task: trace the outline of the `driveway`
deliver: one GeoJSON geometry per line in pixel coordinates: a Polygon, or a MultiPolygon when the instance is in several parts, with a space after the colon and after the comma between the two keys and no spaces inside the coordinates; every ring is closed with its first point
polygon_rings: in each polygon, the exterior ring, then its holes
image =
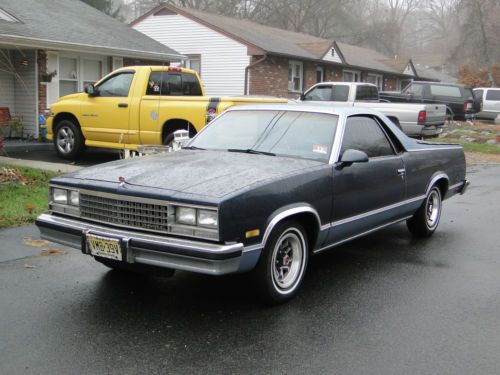
{"type": "Polygon", "coordinates": [[[495,374],[500,366],[500,255],[499,238],[500,166],[475,167],[469,174],[471,185],[467,193],[445,202],[440,226],[432,239],[416,240],[410,236],[404,224],[399,224],[312,258],[303,288],[297,298],[282,306],[267,308],[258,303],[248,277],[244,275],[219,278],[180,272],[170,279],[130,277],[108,270],[77,251],[51,244],[30,242],[36,235],[33,226],[0,232],[0,253],[6,254],[0,266],[0,374],[43,374],[66,373],[91,374],[115,373],[120,374],[234,374],[274,373],[279,374],[495,374]]]}

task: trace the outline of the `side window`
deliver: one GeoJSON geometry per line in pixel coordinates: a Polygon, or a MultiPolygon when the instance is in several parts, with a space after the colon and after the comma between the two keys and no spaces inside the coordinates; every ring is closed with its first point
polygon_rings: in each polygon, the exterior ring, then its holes
{"type": "Polygon", "coordinates": [[[393,149],[385,134],[378,123],[370,117],[360,116],[352,116],[347,119],[341,150],[340,156],[348,149],[354,149],[363,151],[367,154],[369,158],[394,155],[393,149]]]}
{"type": "Polygon", "coordinates": [[[332,96],[332,87],[330,86],[317,86],[306,94],[304,98],[304,100],[309,101],[330,101],[332,96]]]}
{"type": "Polygon", "coordinates": [[[376,87],[366,85],[361,85],[357,87],[356,94],[356,100],[359,101],[378,101],[379,97],[378,96],[378,92],[376,87]]]}
{"type": "Polygon", "coordinates": [[[342,102],[346,102],[348,101],[349,93],[349,86],[345,85],[335,85],[334,88],[332,98],[331,100],[334,101],[342,102]]]}
{"type": "Polygon", "coordinates": [[[500,90],[498,90],[488,89],[486,95],[486,100],[499,101],[500,101],[500,90]]]}
{"type": "Polygon", "coordinates": [[[412,84],[408,86],[407,87],[405,91],[405,92],[411,94],[416,97],[422,97],[423,95],[423,87],[425,86],[418,84],[412,84]]]}
{"type": "Polygon", "coordinates": [[[133,72],[122,72],[124,73],[119,73],[109,78],[98,86],[97,89],[98,96],[105,97],[126,97],[128,96],[131,84],[134,74],[133,72]]]}
{"type": "Polygon", "coordinates": [[[201,96],[201,87],[195,75],[186,73],[161,72],[157,71],[155,72],[151,72],[146,91],[146,95],[180,96],[201,96]]]}

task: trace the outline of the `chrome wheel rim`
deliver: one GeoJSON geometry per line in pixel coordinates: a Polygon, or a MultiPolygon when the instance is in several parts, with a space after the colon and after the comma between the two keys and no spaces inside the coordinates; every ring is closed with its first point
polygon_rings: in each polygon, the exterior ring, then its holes
{"type": "Polygon", "coordinates": [[[64,126],[59,129],[59,130],[57,134],[57,138],[56,143],[58,148],[61,153],[67,154],[71,152],[74,148],[75,142],[75,136],[73,131],[70,127],[64,126]]]}
{"type": "Polygon", "coordinates": [[[427,200],[426,207],[426,221],[427,225],[430,229],[434,228],[437,224],[439,219],[441,206],[441,202],[439,192],[436,190],[432,190],[427,200]]]}
{"type": "Polygon", "coordinates": [[[292,291],[296,286],[303,272],[304,264],[304,255],[305,244],[304,239],[301,233],[295,229],[290,229],[282,234],[274,247],[271,268],[273,282],[277,290],[281,293],[287,293],[292,291]]]}

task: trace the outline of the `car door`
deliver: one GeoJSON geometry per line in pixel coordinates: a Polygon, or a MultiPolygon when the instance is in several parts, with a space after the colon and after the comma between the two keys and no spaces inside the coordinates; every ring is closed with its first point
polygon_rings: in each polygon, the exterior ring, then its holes
{"type": "Polygon", "coordinates": [[[493,119],[500,113],[500,89],[487,89],[486,92],[485,99],[483,103],[483,111],[488,112],[491,116],[492,120],[493,119]]]}
{"type": "Polygon", "coordinates": [[[334,166],[332,191],[333,197],[333,218],[329,235],[329,243],[338,242],[394,221],[401,218],[402,214],[398,207],[405,198],[406,193],[405,174],[404,164],[400,154],[401,148],[390,140],[381,120],[372,116],[352,116],[347,118],[339,155],[339,159],[346,150],[353,149],[365,152],[369,157],[368,162],[356,163],[342,167],[338,163],[334,166]]]}
{"type": "Polygon", "coordinates": [[[131,87],[134,75],[134,71],[119,71],[96,86],[94,96],[89,96],[82,106],[81,125],[85,138],[90,141],[94,141],[120,143],[129,143],[129,120],[131,97],[130,98],[131,87]]]}

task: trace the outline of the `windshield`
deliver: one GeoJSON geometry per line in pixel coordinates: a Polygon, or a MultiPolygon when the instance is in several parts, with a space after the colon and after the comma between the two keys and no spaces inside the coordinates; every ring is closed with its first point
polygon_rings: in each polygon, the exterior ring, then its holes
{"type": "Polygon", "coordinates": [[[328,114],[291,111],[253,110],[243,111],[237,110],[228,112],[219,117],[194,139],[189,146],[196,148],[215,150],[226,150],[235,152],[262,153],[318,160],[328,162],[339,116],[328,114]]]}

